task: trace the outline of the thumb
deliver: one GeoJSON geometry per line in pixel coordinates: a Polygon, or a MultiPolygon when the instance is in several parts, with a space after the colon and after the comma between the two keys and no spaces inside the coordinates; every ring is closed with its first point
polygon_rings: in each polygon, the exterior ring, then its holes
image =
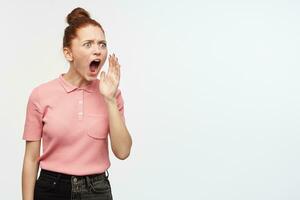
{"type": "Polygon", "coordinates": [[[102,80],[103,81],[105,77],[105,72],[103,70],[100,74],[100,80],[102,80]]]}

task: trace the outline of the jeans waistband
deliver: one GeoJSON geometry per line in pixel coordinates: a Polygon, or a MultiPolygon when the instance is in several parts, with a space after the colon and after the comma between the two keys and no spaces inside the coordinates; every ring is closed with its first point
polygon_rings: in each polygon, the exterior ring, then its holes
{"type": "Polygon", "coordinates": [[[66,174],[58,172],[51,171],[49,170],[41,169],[40,173],[40,177],[47,178],[55,180],[59,180],[57,179],[64,181],[71,182],[71,178],[73,178],[75,177],[80,180],[81,179],[86,179],[86,178],[91,180],[94,181],[109,177],[109,174],[107,170],[106,169],[107,174],[107,176],[105,172],[104,172],[96,174],[84,175],[74,175],[66,174]]]}

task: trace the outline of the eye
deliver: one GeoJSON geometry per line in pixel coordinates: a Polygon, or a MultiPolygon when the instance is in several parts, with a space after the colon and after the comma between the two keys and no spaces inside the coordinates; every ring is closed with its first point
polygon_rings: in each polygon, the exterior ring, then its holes
{"type": "Polygon", "coordinates": [[[98,46],[105,48],[107,47],[107,44],[103,42],[98,44],[100,45],[98,46]]]}
{"type": "Polygon", "coordinates": [[[91,48],[91,42],[86,42],[88,43],[84,43],[84,46],[89,48],[90,46],[91,48]]]}

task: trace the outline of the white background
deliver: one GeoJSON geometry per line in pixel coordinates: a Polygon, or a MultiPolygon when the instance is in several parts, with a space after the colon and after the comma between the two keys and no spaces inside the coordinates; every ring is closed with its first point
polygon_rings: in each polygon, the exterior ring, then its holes
{"type": "Polygon", "coordinates": [[[68,71],[68,64],[65,60],[61,51],[63,31],[66,26],[65,17],[74,7],[81,6],[89,11],[92,17],[99,21],[105,29],[110,53],[115,52],[122,66],[121,82],[120,87],[123,93],[127,125],[133,139],[133,145],[130,157],[123,161],[116,159],[110,151],[112,165],[109,170],[114,200],[193,199],[218,200],[295,200],[300,198],[299,186],[300,180],[299,168],[300,138],[300,103],[299,55],[300,51],[300,1],[268,1],[264,0],[232,1],[213,0],[199,1],[186,0],[148,1],[135,0],[117,1],[12,1],[1,1],[0,11],[1,39],[0,81],[1,91],[0,107],[1,133],[1,176],[0,187],[1,199],[21,199],[21,174],[25,143],[22,139],[26,105],[30,92],[35,86],[57,77],[60,73],[68,71]]]}

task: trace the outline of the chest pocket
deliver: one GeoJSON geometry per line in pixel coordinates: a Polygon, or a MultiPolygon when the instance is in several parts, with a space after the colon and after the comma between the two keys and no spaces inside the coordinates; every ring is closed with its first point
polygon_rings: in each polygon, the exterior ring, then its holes
{"type": "Polygon", "coordinates": [[[108,125],[108,120],[107,116],[103,115],[87,115],[86,119],[87,121],[87,135],[95,139],[106,139],[108,135],[108,129],[109,123],[108,125]]]}

